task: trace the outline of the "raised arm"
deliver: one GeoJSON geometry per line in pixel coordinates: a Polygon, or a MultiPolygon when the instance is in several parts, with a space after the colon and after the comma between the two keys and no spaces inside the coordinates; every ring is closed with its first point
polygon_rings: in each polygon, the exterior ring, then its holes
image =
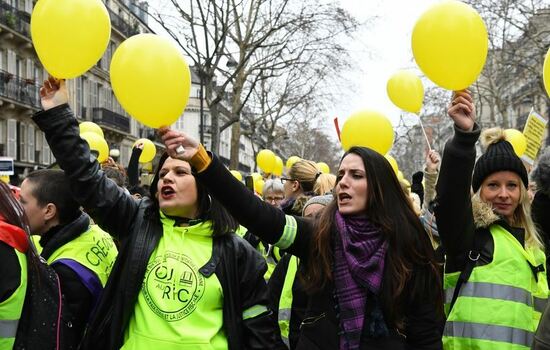
{"type": "Polygon", "coordinates": [[[479,127],[475,123],[475,108],[469,92],[461,91],[454,94],[448,113],[454,122],[454,136],[445,146],[440,172],[436,188],[436,204],[434,209],[441,241],[447,255],[446,268],[447,272],[459,271],[464,267],[466,253],[473,248],[474,226],[470,192],[472,175],[476,154],[475,145],[480,133],[479,127]]]}
{"type": "Polygon", "coordinates": [[[203,147],[187,135],[164,127],[160,132],[170,157],[190,162],[196,173],[195,177],[205,185],[213,196],[222,203],[231,214],[236,218],[239,223],[258,235],[263,240],[302,258],[306,258],[309,251],[309,239],[312,229],[312,222],[307,219],[285,215],[283,211],[268,204],[259,199],[229,172],[216,156],[207,154],[203,147]],[[178,147],[184,147],[183,152],[177,153],[178,147]]]}
{"type": "Polygon", "coordinates": [[[104,175],[95,157],[91,156],[89,146],[79,135],[79,128],[78,123],[68,105],[68,96],[65,81],[56,81],[51,77],[40,90],[42,103],[44,110],[34,115],[33,120],[45,134],[48,143],[58,163],[70,180],[73,196],[84,208],[89,215],[109,234],[122,238],[130,232],[129,228],[135,221],[134,217],[138,211],[138,203],[130,196],[104,175]]]}
{"type": "Polygon", "coordinates": [[[429,208],[430,202],[434,200],[436,196],[435,188],[439,171],[440,160],[440,156],[436,150],[430,150],[426,157],[426,164],[424,172],[424,199],[422,207],[423,210],[428,210],[429,208]]]}
{"type": "Polygon", "coordinates": [[[143,143],[138,143],[134,148],[133,146],[131,157],[129,161],[127,175],[128,173],[128,188],[132,188],[139,185],[139,159],[142,153],[143,149],[143,143]]]}

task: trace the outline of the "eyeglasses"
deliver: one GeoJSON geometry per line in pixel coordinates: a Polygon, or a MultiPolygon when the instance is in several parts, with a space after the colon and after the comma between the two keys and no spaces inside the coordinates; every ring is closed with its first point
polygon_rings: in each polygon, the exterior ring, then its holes
{"type": "Polygon", "coordinates": [[[274,202],[276,203],[281,201],[285,198],[284,197],[280,196],[274,196],[276,197],[268,196],[267,196],[263,199],[267,202],[274,202]]]}
{"type": "Polygon", "coordinates": [[[282,184],[283,184],[287,181],[299,181],[291,178],[280,177],[282,178],[279,178],[282,184]]]}

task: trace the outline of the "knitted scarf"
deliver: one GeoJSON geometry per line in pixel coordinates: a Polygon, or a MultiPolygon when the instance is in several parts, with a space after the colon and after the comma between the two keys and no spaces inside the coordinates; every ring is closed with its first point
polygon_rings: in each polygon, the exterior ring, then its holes
{"type": "MultiPolygon", "coordinates": [[[[334,277],[337,301],[340,315],[340,327],[344,334],[340,338],[340,350],[351,350],[360,348],[361,336],[365,320],[366,305],[367,297],[370,291],[371,296],[379,294],[384,268],[384,261],[387,249],[387,244],[379,227],[375,226],[364,216],[343,216],[337,211],[335,215],[338,235],[335,240],[334,261],[334,277]]],[[[380,335],[384,335],[387,331],[381,318],[381,314],[378,309],[379,318],[382,322],[381,331],[374,331],[380,335]]]]}

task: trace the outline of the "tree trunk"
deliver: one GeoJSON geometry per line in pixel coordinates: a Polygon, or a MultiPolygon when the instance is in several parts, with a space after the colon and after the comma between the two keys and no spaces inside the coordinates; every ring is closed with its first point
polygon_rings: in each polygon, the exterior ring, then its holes
{"type": "Polygon", "coordinates": [[[239,169],[239,158],[241,130],[240,126],[240,122],[237,122],[232,125],[231,130],[231,141],[230,164],[230,169],[239,169]]]}
{"type": "Polygon", "coordinates": [[[211,152],[216,153],[214,154],[219,154],[220,135],[219,114],[216,105],[212,105],[210,108],[211,127],[210,129],[211,141],[210,148],[211,152]]]}

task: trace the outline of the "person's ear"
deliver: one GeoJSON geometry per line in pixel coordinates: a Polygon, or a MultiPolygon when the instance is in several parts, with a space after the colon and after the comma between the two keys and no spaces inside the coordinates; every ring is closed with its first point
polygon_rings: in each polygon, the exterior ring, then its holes
{"type": "Polygon", "coordinates": [[[45,207],[44,214],[44,218],[47,222],[48,221],[55,218],[57,215],[57,209],[56,205],[52,203],[48,203],[45,207]]]}

